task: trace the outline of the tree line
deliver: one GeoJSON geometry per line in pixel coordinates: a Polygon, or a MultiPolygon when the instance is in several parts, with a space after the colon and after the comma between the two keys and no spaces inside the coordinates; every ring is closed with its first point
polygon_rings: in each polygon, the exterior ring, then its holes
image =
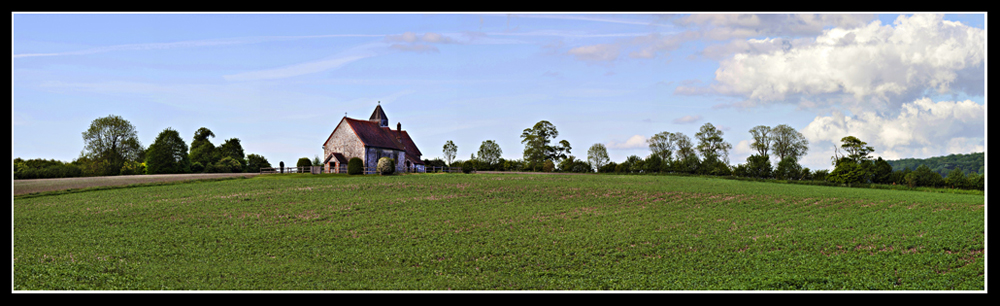
{"type": "Polygon", "coordinates": [[[979,174],[985,174],[985,152],[977,152],[979,153],[961,154],[952,154],[945,156],[934,157],[923,159],[910,158],[897,160],[889,160],[887,161],[894,170],[915,169],[921,165],[925,165],[933,171],[938,173],[943,176],[947,176],[952,171],[957,168],[963,171],[964,175],[979,174]]]}
{"type": "Polygon", "coordinates": [[[798,181],[813,181],[836,185],[883,184],[904,185],[911,187],[939,187],[983,190],[985,175],[980,173],[967,174],[957,165],[945,176],[925,165],[893,171],[893,166],[881,158],[872,159],[873,148],[854,136],[844,136],[831,159],[834,170],[813,170],[801,166],[798,161],[809,152],[809,143],[802,134],[790,126],[783,124],[772,127],[761,125],[749,130],[753,138],[751,146],[756,152],[748,157],[746,162],[733,166],[729,165],[729,155],[732,145],[723,139],[723,132],[710,123],[704,124],[692,138],[680,132],[661,132],[646,140],[652,153],[644,158],[632,154],[620,163],[609,160],[606,145],[596,143],[588,149],[586,161],[571,155],[572,147],[567,140],[555,141],[559,133],[552,123],[543,120],[524,130],[521,136],[524,146],[523,159],[509,160],[501,158],[502,150],[494,140],[483,141],[477,153],[473,153],[467,161],[456,160],[457,146],[449,139],[442,148],[446,160],[424,160],[428,166],[463,166],[463,171],[488,170],[636,174],[667,173],[690,174],[798,181]],[[772,156],[778,163],[772,167],[772,156]]]}
{"type": "Polygon", "coordinates": [[[17,157],[14,161],[14,179],[20,179],[150,174],[213,173],[256,172],[263,167],[272,167],[264,156],[256,154],[245,155],[239,138],[226,139],[220,146],[215,146],[209,139],[215,137],[214,132],[202,126],[194,134],[190,148],[177,131],[169,127],[160,132],[150,147],[143,147],[138,138],[135,126],[120,116],[111,115],[93,120],[88,130],[82,132],[85,145],[79,157],[68,163],[52,160],[35,159],[25,160],[17,157]]]}

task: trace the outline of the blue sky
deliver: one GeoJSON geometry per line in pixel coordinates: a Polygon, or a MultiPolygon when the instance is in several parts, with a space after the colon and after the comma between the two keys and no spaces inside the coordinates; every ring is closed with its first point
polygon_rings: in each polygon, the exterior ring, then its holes
{"type": "Polygon", "coordinates": [[[549,120],[573,147],[571,155],[584,159],[591,144],[605,143],[613,161],[651,154],[644,140],[662,131],[681,132],[691,138],[707,122],[724,131],[723,138],[734,146],[728,157],[732,165],[746,162],[752,140],[749,131],[753,126],[786,124],[804,133],[811,147],[800,163],[812,169],[829,169],[834,145],[850,134],[874,146],[876,156],[893,159],[985,151],[985,12],[962,14],[573,14],[569,13],[227,14],[12,14],[12,157],[69,160],[77,158],[84,146],[81,134],[96,117],[120,115],[137,127],[140,142],[147,147],[164,128],[173,127],[190,143],[195,130],[205,126],[215,132],[214,145],[239,137],[247,154],[263,154],[272,164],[323,155],[321,146],[343,116],[368,119],[379,100],[393,126],[399,121],[427,159],[442,157],[442,145],[450,139],[458,145],[458,159],[467,159],[486,140],[496,140],[507,159],[522,158],[521,132],[541,120],[549,120]]]}

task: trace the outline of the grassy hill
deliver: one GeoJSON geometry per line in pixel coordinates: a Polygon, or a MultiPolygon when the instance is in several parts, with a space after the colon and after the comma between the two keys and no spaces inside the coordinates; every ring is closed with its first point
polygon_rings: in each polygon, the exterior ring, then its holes
{"type": "Polygon", "coordinates": [[[893,167],[893,171],[900,171],[906,168],[914,170],[921,165],[925,165],[945,177],[951,171],[957,167],[964,171],[966,175],[973,173],[984,174],[985,170],[985,152],[980,153],[960,154],[953,154],[946,156],[934,157],[923,159],[918,159],[912,158],[896,160],[886,160],[893,167]]]}
{"type": "Polygon", "coordinates": [[[419,174],[390,176],[266,175],[245,179],[124,188],[13,199],[13,290],[637,290],[984,290],[984,196],[754,182],[696,177],[604,175],[419,174]]]}

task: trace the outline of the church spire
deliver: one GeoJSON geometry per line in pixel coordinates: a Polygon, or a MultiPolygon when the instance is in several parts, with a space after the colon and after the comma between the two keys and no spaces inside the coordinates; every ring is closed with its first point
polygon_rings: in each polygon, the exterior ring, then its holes
{"type": "Polygon", "coordinates": [[[383,110],[380,105],[380,100],[379,103],[375,109],[369,120],[372,121],[378,121],[380,127],[388,127],[388,122],[389,122],[383,110]]]}

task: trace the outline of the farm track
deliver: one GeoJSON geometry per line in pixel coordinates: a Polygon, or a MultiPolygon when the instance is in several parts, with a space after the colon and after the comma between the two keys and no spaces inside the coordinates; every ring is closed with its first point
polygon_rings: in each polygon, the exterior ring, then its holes
{"type": "Polygon", "coordinates": [[[556,175],[590,175],[586,173],[576,173],[554,172],[518,172],[496,171],[477,171],[474,173],[481,174],[533,174],[556,175]]]}
{"type": "Polygon", "coordinates": [[[118,186],[135,184],[158,183],[195,180],[241,177],[252,177],[260,174],[258,173],[212,173],[210,174],[170,174],[148,175],[111,176],[99,177],[88,177],[41,179],[13,180],[12,185],[13,195],[18,195],[39,192],[56,191],[70,189],[110,186],[118,186]]]}

